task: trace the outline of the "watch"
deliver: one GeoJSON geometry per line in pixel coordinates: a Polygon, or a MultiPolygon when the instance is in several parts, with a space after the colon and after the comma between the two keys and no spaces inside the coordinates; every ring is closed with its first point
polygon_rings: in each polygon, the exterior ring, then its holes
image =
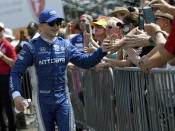
{"type": "Polygon", "coordinates": [[[152,38],[150,37],[148,40],[151,46],[154,46],[154,42],[152,38]]]}

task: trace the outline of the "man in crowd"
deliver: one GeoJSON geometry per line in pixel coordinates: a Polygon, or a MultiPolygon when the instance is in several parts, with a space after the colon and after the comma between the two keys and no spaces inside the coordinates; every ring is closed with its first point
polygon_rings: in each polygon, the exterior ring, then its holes
{"type": "Polygon", "coordinates": [[[22,75],[25,71],[27,67],[32,65],[36,68],[36,72],[38,81],[38,87],[35,92],[38,96],[34,97],[33,100],[38,119],[39,127],[40,130],[53,131],[55,130],[55,121],[59,131],[71,131],[76,129],[73,126],[72,121],[70,121],[71,117],[70,110],[71,105],[70,103],[68,91],[66,84],[65,73],[66,67],[69,61],[78,66],[82,68],[90,68],[99,63],[102,58],[106,55],[105,51],[100,46],[94,53],[87,55],[80,52],[67,40],[61,38],[57,38],[58,31],[62,22],[63,18],[61,18],[55,10],[51,9],[46,9],[41,12],[39,17],[41,36],[35,39],[24,45],[22,50],[20,51],[19,56],[13,67],[11,71],[10,86],[12,94],[16,108],[20,111],[24,111],[23,98],[20,94],[21,87],[20,80],[22,75]]]}
{"type": "Polygon", "coordinates": [[[36,38],[40,35],[38,31],[38,24],[34,22],[29,22],[28,26],[27,27],[28,36],[25,36],[24,32],[22,29],[20,32],[20,39],[18,44],[15,48],[17,55],[19,53],[22,48],[23,44],[26,42],[30,41],[32,39],[36,38]]]}
{"type": "Polygon", "coordinates": [[[159,10],[157,10],[155,14],[154,14],[156,18],[156,24],[159,25],[162,31],[165,31],[166,34],[169,35],[172,25],[173,17],[171,14],[162,12],[159,10]]]}
{"type": "Polygon", "coordinates": [[[79,35],[77,35],[71,39],[71,43],[75,46],[77,47],[78,51],[83,52],[84,50],[84,45],[85,47],[84,42],[84,38],[83,33],[85,32],[86,28],[86,24],[89,24],[89,26],[92,21],[93,20],[91,16],[86,14],[84,14],[80,16],[80,25],[79,23],[81,32],[79,35]]]}
{"type": "Polygon", "coordinates": [[[40,35],[38,31],[38,24],[34,22],[29,22],[28,26],[27,27],[28,35],[30,40],[34,38],[36,38],[40,35]]]}
{"type": "Polygon", "coordinates": [[[15,38],[13,35],[13,33],[11,29],[9,28],[5,28],[4,37],[6,39],[10,42],[12,42],[15,38]]]}
{"type": "MultiPolygon", "coordinates": [[[[6,115],[8,119],[8,125],[9,131],[15,131],[16,129],[15,124],[14,115],[13,111],[11,98],[9,92],[9,73],[11,68],[13,64],[16,59],[16,55],[15,50],[13,47],[4,37],[5,28],[3,23],[0,23],[0,87],[1,85],[0,92],[0,98],[2,101],[2,105],[5,109],[6,115]]],[[[0,116],[0,122],[4,120],[1,119],[4,117],[0,116]]],[[[1,130],[4,131],[5,131],[4,127],[2,127],[1,130]]],[[[1,111],[0,113],[2,113],[1,111]]]]}

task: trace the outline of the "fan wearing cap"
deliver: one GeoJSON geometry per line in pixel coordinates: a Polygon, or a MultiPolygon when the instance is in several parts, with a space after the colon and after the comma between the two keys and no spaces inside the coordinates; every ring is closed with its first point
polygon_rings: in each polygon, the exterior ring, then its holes
{"type": "MultiPolygon", "coordinates": [[[[122,29],[123,21],[122,21],[119,19],[114,17],[110,17],[107,22],[106,31],[106,37],[105,41],[110,41],[108,42],[113,43],[117,42],[117,44],[113,44],[111,45],[116,46],[119,47],[116,45],[118,45],[118,41],[123,37],[123,33],[122,29]]],[[[115,50],[118,51],[118,49],[115,50]]]]}
{"type": "Polygon", "coordinates": [[[13,33],[11,29],[7,28],[5,28],[4,37],[10,42],[14,40],[15,38],[13,35],[13,33]]]}
{"type": "Polygon", "coordinates": [[[172,15],[168,13],[164,13],[159,10],[157,10],[155,14],[154,14],[156,18],[156,24],[159,25],[162,30],[168,33],[170,32],[172,26],[173,16],[172,15]]]}
{"type": "MultiPolygon", "coordinates": [[[[115,45],[117,43],[118,45],[118,42],[121,38],[122,40],[123,34],[122,28],[123,22],[123,21],[118,18],[114,17],[110,17],[107,22],[106,31],[106,37],[105,42],[108,41],[113,44],[115,45]]],[[[118,51],[118,49],[117,50],[112,53],[114,54],[111,54],[107,57],[114,59],[116,59],[116,57],[120,58],[119,54],[118,57],[116,51],[118,51]]],[[[120,53],[121,51],[121,50],[119,51],[120,53]]]]}
{"type": "Polygon", "coordinates": [[[104,44],[107,49],[108,47],[108,51],[113,50],[113,51],[117,50],[116,51],[123,46],[124,42],[123,40],[125,39],[121,39],[124,32],[124,34],[126,34],[130,32],[131,30],[137,26],[138,26],[138,14],[134,13],[129,13],[131,14],[126,15],[123,20],[124,21],[119,20],[118,18],[112,17],[110,21],[108,21],[107,30],[107,32],[108,36],[112,37],[112,35],[118,38],[119,39],[121,40],[117,41],[117,44],[108,44],[106,45],[104,44]]]}
{"type": "Polygon", "coordinates": [[[108,18],[109,17],[103,16],[99,16],[98,18],[94,20],[91,24],[93,28],[92,32],[89,33],[85,32],[84,33],[84,40],[87,44],[88,46],[84,48],[84,52],[87,53],[92,52],[97,49],[100,45],[101,47],[101,44],[105,38],[106,36],[106,26],[108,18]]]}
{"type": "Polygon", "coordinates": [[[105,62],[101,64],[104,64],[102,65],[106,67],[113,66],[111,67],[116,66],[127,66],[132,65],[127,60],[123,60],[123,49],[122,51],[121,47],[123,44],[123,39],[122,41],[123,36],[123,32],[122,29],[123,25],[123,21],[120,20],[120,19],[113,17],[109,18],[109,19],[107,23],[106,30],[106,34],[107,36],[103,43],[103,47],[104,46],[106,45],[106,49],[107,47],[111,52],[112,53],[103,59],[105,62]],[[107,44],[108,43],[110,44],[107,44]]]}
{"type": "Polygon", "coordinates": [[[91,33],[90,37],[89,35],[90,39],[88,45],[89,45],[88,47],[84,47],[84,52],[86,53],[90,53],[97,49],[100,45],[101,47],[101,44],[106,37],[106,28],[107,20],[103,18],[102,19],[98,19],[98,20],[93,22],[92,24],[94,27],[94,38],[91,33]]]}
{"type": "MultiPolygon", "coordinates": [[[[128,34],[131,35],[130,33],[131,33],[130,31],[134,29],[134,28],[138,26],[138,14],[134,12],[132,13],[131,13],[124,17],[123,22],[125,23],[117,24],[122,26],[119,28],[123,28],[123,31],[126,33],[128,33],[127,36],[128,34]]],[[[117,66],[123,67],[124,66],[133,66],[133,62],[132,64],[131,60],[127,59],[117,59],[113,60],[109,59],[105,59],[106,62],[110,62],[112,65],[117,66]]],[[[116,43],[117,44],[112,44],[110,45],[112,46],[107,48],[110,49],[112,51],[116,51],[120,48],[124,46],[129,43],[129,45],[132,41],[127,42],[129,41],[127,41],[128,37],[126,40],[126,36],[124,37],[118,41],[114,43],[116,43]]],[[[144,52],[144,53],[146,52],[142,50],[141,54],[142,53],[144,52]]],[[[122,54],[123,52],[124,51],[119,52],[122,54]]],[[[117,57],[119,53],[118,51],[117,55],[117,57]]],[[[134,39],[133,41],[135,42],[134,39]]],[[[109,34],[111,34],[110,32],[109,34]]],[[[140,42],[142,42],[141,40],[140,42]]],[[[109,44],[108,46],[110,46],[109,44]]]]}
{"type": "MultiPolygon", "coordinates": [[[[14,117],[13,113],[14,115],[13,111],[11,98],[9,92],[9,73],[12,66],[17,57],[15,51],[14,47],[4,38],[5,27],[3,23],[0,23],[0,87],[1,85],[0,92],[0,99],[2,100],[3,106],[1,106],[5,108],[6,115],[8,119],[8,125],[9,131],[14,131],[16,130],[14,117]]],[[[2,121],[2,117],[0,117],[0,121],[2,121]]]]}
{"type": "Polygon", "coordinates": [[[97,20],[99,21],[93,22],[94,28],[95,26],[95,31],[94,36],[95,34],[95,38],[99,43],[100,46],[102,42],[106,37],[106,30],[107,20],[106,20],[102,18],[102,19],[97,20]]]}
{"type": "Polygon", "coordinates": [[[76,47],[72,45],[69,40],[66,40],[60,37],[57,37],[58,31],[63,20],[55,10],[51,9],[44,9],[40,14],[39,18],[40,36],[36,38],[25,44],[19,54],[18,58],[13,66],[11,71],[10,82],[10,87],[15,106],[20,112],[24,110],[23,100],[24,98],[20,95],[21,87],[20,83],[22,74],[24,73],[28,66],[33,66],[36,71],[36,81],[33,81],[37,83],[33,88],[33,100],[34,108],[36,112],[37,118],[39,125],[39,130],[44,131],[55,131],[55,122],[58,127],[58,131],[71,131],[75,130],[75,126],[73,118],[72,110],[70,100],[68,89],[66,83],[66,73],[65,73],[68,62],[71,62],[77,66],[84,69],[90,68],[99,63],[102,58],[106,55],[101,46],[96,51],[89,55],[79,52],[76,47]]]}
{"type": "MultiPolygon", "coordinates": [[[[167,33],[168,34],[169,34],[172,27],[173,17],[172,15],[168,13],[164,13],[159,10],[157,10],[155,14],[156,20],[156,24],[158,24],[161,28],[161,29],[167,33]]],[[[167,67],[169,69],[174,68],[175,64],[175,58],[171,59],[169,62],[168,60],[167,67]]]]}

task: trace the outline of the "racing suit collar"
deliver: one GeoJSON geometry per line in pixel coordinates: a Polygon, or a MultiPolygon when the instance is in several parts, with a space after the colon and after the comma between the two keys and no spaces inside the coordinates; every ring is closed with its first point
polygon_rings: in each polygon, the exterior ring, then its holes
{"type": "Polygon", "coordinates": [[[57,37],[56,37],[51,40],[47,40],[49,39],[43,38],[41,35],[41,39],[42,39],[50,45],[54,43],[56,41],[57,37]]]}

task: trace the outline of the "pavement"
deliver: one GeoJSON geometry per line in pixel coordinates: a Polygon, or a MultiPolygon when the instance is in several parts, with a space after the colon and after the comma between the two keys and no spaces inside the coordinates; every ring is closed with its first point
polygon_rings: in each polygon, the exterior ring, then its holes
{"type": "Polygon", "coordinates": [[[26,124],[27,125],[26,129],[17,129],[17,131],[38,131],[37,128],[36,120],[34,115],[30,113],[30,111],[26,112],[24,112],[25,116],[26,124]]]}
{"type": "Polygon", "coordinates": [[[18,129],[18,131],[39,131],[37,129],[37,125],[35,119],[35,117],[34,116],[30,116],[29,118],[29,116],[25,116],[26,120],[26,125],[27,125],[26,129],[18,129]]]}

